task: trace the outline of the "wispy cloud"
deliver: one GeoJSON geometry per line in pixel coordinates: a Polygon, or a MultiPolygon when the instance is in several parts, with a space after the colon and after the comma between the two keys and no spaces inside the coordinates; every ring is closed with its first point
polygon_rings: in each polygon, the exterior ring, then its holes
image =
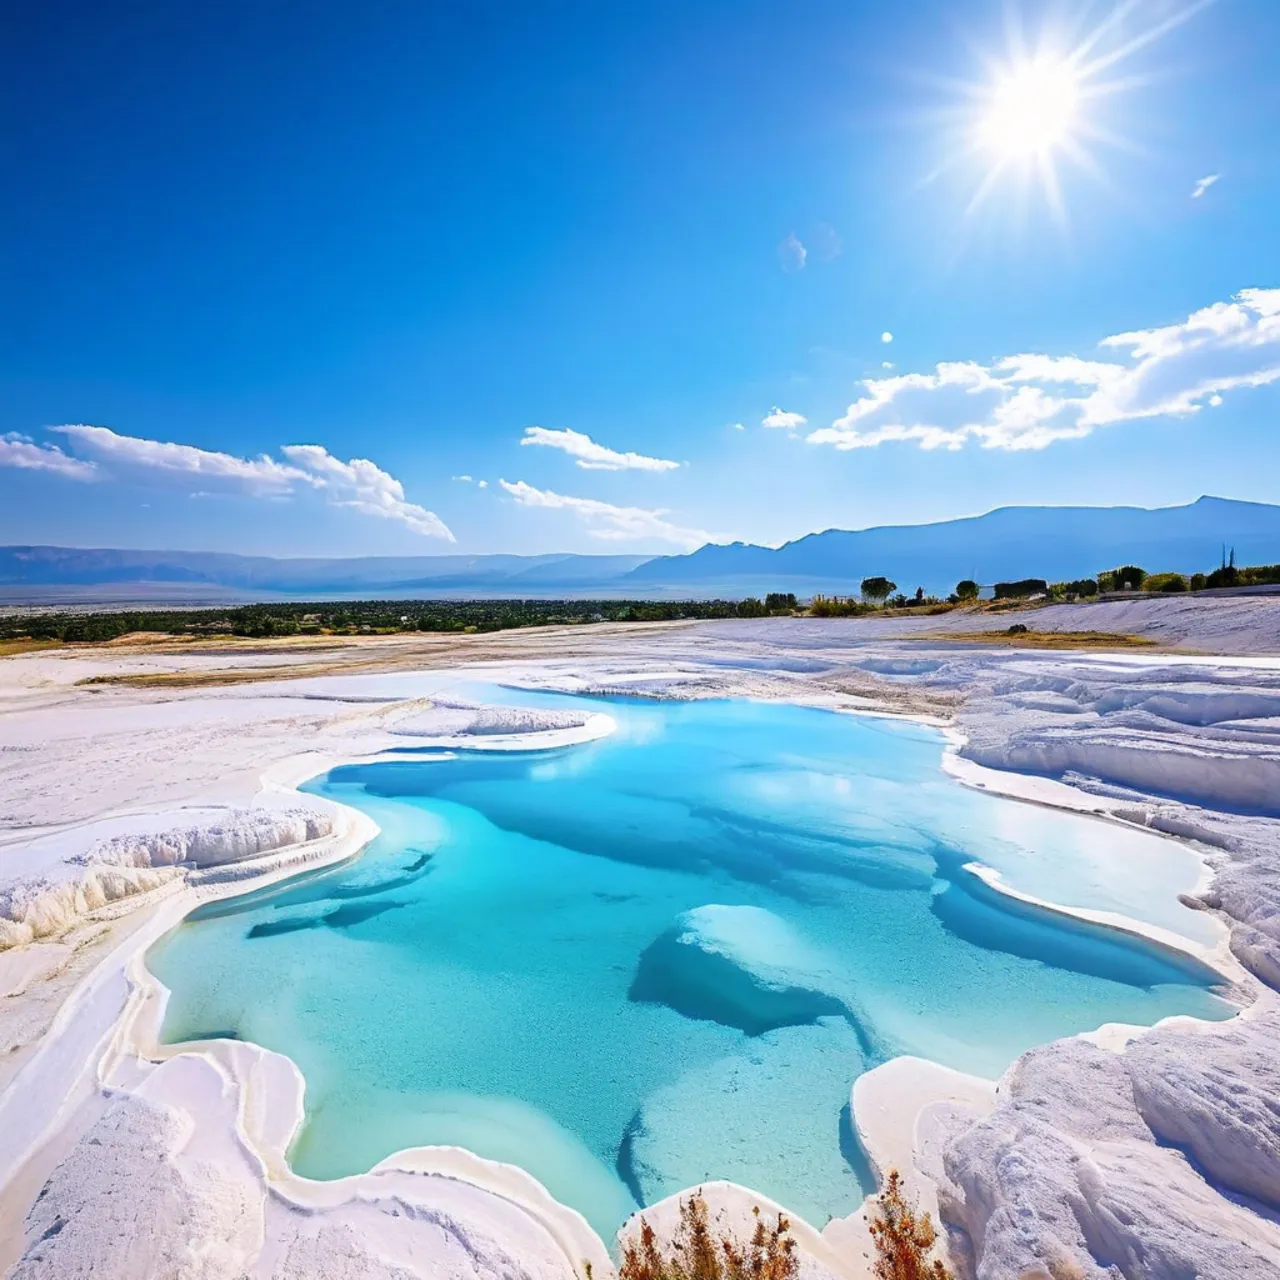
{"type": "Polygon", "coordinates": [[[314,478],[297,468],[283,464],[265,455],[258,458],[245,458],[183,444],[123,435],[103,426],[70,424],[51,428],[103,461],[129,467],[142,468],[233,481],[253,492],[288,492],[299,482],[314,484],[314,478]]]}
{"type": "Polygon", "coordinates": [[[770,412],[762,420],[761,425],[766,428],[775,429],[794,429],[807,424],[807,418],[798,413],[783,410],[775,405],[770,412]]]}
{"type": "Polygon", "coordinates": [[[34,442],[28,437],[15,432],[0,434],[0,466],[12,467],[20,469],[52,472],[68,478],[83,480],[92,480],[98,478],[98,469],[94,463],[72,457],[54,445],[41,445],[34,442]]]}
{"type": "Polygon", "coordinates": [[[533,426],[526,428],[520,445],[550,447],[564,452],[575,459],[576,465],[582,469],[611,471],[634,470],[661,472],[678,469],[679,462],[644,455],[634,452],[619,452],[597,443],[588,435],[569,429],[549,429],[538,426],[533,426]]]}
{"type": "Polygon", "coordinates": [[[777,246],[778,257],[783,270],[790,272],[797,272],[804,269],[808,255],[808,250],[794,232],[789,232],[777,246]]]}
{"type": "Polygon", "coordinates": [[[1221,179],[1221,174],[1217,173],[1213,173],[1197,180],[1191,192],[1190,198],[1197,199],[1203,197],[1210,187],[1217,183],[1221,179]]]}
{"type": "Polygon", "coordinates": [[[584,523],[592,536],[609,541],[659,540],[692,549],[712,540],[713,535],[705,531],[678,526],[665,518],[670,513],[666,510],[619,506],[594,499],[569,496],[533,487],[524,481],[510,482],[500,478],[499,485],[521,505],[526,507],[570,511],[584,523]]]}
{"type": "Polygon", "coordinates": [[[1228,302],[1215,303],[1172,325],[1113,335],[1098,343],[1105,360],[1024,352],[987,363],[941,362],[932,373],[912,373],[863,380],[864,395],[830,426],[810,432],[806,440],[846,450],[875,447],[892,442],[912,442],[924,449],[958,450],[971,443],[1002,450],[1041,449],[1056,441],[1086,437],[1098,428],[1122,422],[1194,414],[1232,390],[1280,382],[1280,289],[1245,289],[1228,302]]]}
{"type": "Polygon", "coordinates": [[[214,483],[258,497],[286,497],[300,490],[320,492],[328,504],[399,522],[419,534],[454,541],[452,533],[434,513],[407,500],[401,482],[367,459],[354,458],[344,462],[319,445],[291,445],[280,448],[284,462],[265,454],[252,459],[178,443],[124,435],[102,426],[70,424],[50,429],[67,437],[78,450],[94,455],[95,461],[84,461],[50,450],[66,461],[95,471],[103,465],[115,471],[141,471],[214,483]]]}

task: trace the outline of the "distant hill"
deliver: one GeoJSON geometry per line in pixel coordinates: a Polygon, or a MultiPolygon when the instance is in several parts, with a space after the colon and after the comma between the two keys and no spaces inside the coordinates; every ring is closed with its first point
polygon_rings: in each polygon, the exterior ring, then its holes
{"type": "Polygon", "coordinates": [[[959,579],[971,576],[982,583],[1027,577],[1061,580],[1090,576],[1123,563],[1136,563],[1149,570],[1205,571],[1217,565],[1224,547],[1235,549],[1237,564],[1280,563],[1280,506],[1204,497],[1192,504],[1170,508],[1007,507],[975,517],[930,524],[815,533],[775,548],[747,544],[707,545],[687,555],[651,557],[616,555],[500,555],[284,559],[213,553],[17,546],[0,547],[0,598],[9,602],[136,600],[154,603],[240,600],[278,596],[543,596],[680,597],[739,596],[777,590],[854,594],[862,576],[886,574],[905,591],[949,592],[959,579]]]}
{"type": "Polygon", "coordinates": [[[551,554],[538,556],[498,555],[284,559],[204,552],[83,549],[42,546],[0,546],[0,597],[10,600],[123,598],[188,601],[292,595],[402,594],[406,596],[444,594],[548,595],[561,591],[581,591],[610,584],[649,558],[644,556],[551,554]]]}
{"type": "Polygon", "coordinates": [[[854,593],[863,576],[886,574],[908,593],[922,585],[927,592],[946,593],[959,579],[971,577],[982,583],[1030,577],[1057,581],[1086,577],[1124,563],[1135,563],[1151,571],[1174,570],[1189,572],[1217,567],[1223,548],[1235,549],[1237,564],[1280,562],[1280,506],[1204,497],[1189,505],[1155,509],[1131,507],[1006,507],[975,517],[914,526],[885,526],[856,531],[830,530],[800,538],[775,549],[748,544],[709,545],[687,555],[653,558],[625,575],[639,595],[647,587],[718,589],[737,592],[781,589],[854,593]]]}

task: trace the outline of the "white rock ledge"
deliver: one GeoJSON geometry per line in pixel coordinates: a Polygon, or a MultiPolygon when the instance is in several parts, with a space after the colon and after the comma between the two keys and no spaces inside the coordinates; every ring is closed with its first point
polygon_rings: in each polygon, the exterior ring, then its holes
{"type": "MultiPolygon", "coordinates": [[[[15,860],[37,869],[0,884],[0,949],[60,936],[114,903],[151,891],[195,872],[261,859],[263,854],[288,854],[290,864],[306,858],[299,856],[306,847],[338,833],[347,821],[335,806],[300,807],[225,809],[200,812],[183,824],[152,831],[136,820],[117,833],[96,835],[92,827],[74,834],[45,837],[18,850],[15,860]]],[[[253,869],[258,873],[270,867],[259,864],[253,869]]]]}

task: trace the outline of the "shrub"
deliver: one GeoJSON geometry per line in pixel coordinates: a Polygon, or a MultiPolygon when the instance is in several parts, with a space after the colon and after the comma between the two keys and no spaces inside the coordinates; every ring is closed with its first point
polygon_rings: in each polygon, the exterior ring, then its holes
{"type": "Polygon", "coordinates": [[[835,597],[827,597],[816,593],[809,607],[810,615],[818,617],[832,617],[855,616],[869,611],[870,607],[851,598],[835,597]]]}
{"type": "Polygon", "coordinates": [[[1023,598],[1037,594],[1044,594],[1048,592],[1048,585],[1045,580],[1035,579],[1025,579],[1014,582],[996,583],[994,589],[995,599],[1023,598]]]}
{"type": "Polygon", "coordinates": [[[1099,575],[1098,582],[1099,589],[1103,592],[1141,589],[1147,576],[1145,570],[1135,565],[1127,565],[1099,575]]]}
{"type": "Polygon", "coordinates": [[[675,1235],[664,1250],[649,1222],[641,1216],[638,1242],[633,1236],[623,1246],[618,1280],[794,1280],[799,1268],[795,1239],[791,1237],[789,1220],[780,1213],[773,1228],[767,1228],[758,1208],[754,1208],[755,1227],[750,1241],[744,1246],[727,1233],[716,1238],[709,1224],[706,1202],[699,1192],[680,1202],[680,1219],[675,1235]]]}
{"type": "Polygon", "coordinates": [[[1144,589],[1149,592],[1184,592],[1188,590],[1187,579],[1181,574],[1172,572],[1152,575],[1146,578],[1144,585],[1144,589]]]}
{"type": "Polygon", "coordinates": [[[1195,591],[1205,590],[1207,583],[1207,579],[1205,573],[1196,573],[1191,576],[1189,583],[1190,590],[1195,591]]]}
{"type": "Polygon", "coordinates": [[[954,594],[960,602],[971,601],[978,597],[980,589],[979,584],[975,581],[966,579],[957,583],[954,594]]]}
{"type": "Polygon", "coordinates": [[[1095,579],[1082,579],[1051,584],[1050,594],[1058,598],[1081,598],[1092,597],[1098,595],[1099,585],[1095,579]]]}
{"type": "Polygon", "coordinates": [[[1257,585],[1280,584],[1280,564],[1245,567],[1239,571],[1241,582],[1245,585],[1257,585]]]}
{"type": "Polygon", "coordinates": [[[869,1225],[877,1253],[874,1273],[878,1280],[950,1280],[950,1273],[942,1261],[929,1257],[938,1238],[929,1213],[918,1216],[913,1206],[908,1204],[903,1193],[900,1176],[896,1170],[890,1170],[885,1188],[876,1199],[876,1216],[869,1225]]]}

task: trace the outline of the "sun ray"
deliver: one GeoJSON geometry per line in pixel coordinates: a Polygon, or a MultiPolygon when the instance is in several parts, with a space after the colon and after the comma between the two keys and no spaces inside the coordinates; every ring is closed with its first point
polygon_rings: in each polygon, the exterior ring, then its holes
{"type": "Polygon", "coordinates": [[[1063,199],[1053,155],[1043,152],[1037,156],[1037,167],[1042,187],[1055,222],[1064,230],[1068,227],[1067,213],[1063,199]]]}
{"type": "Polygon", "coordinates": [[[1215,0],[1194,0],[1196,1],[1161,22],[1136,36],[1124,45],[1082,68],[1082,75],[1089,78],[1131,56],[1189,20],[1202,10],[1212,4],[1215,0]]]}
{"type": "Polygon", "coordinates": [[[986,176],[974,194],[965,210],[965,215],[970,216],[980,208],[1000,178],[1006,166],[1006,162],[1000,162],[990,168],[986,176]]]}

